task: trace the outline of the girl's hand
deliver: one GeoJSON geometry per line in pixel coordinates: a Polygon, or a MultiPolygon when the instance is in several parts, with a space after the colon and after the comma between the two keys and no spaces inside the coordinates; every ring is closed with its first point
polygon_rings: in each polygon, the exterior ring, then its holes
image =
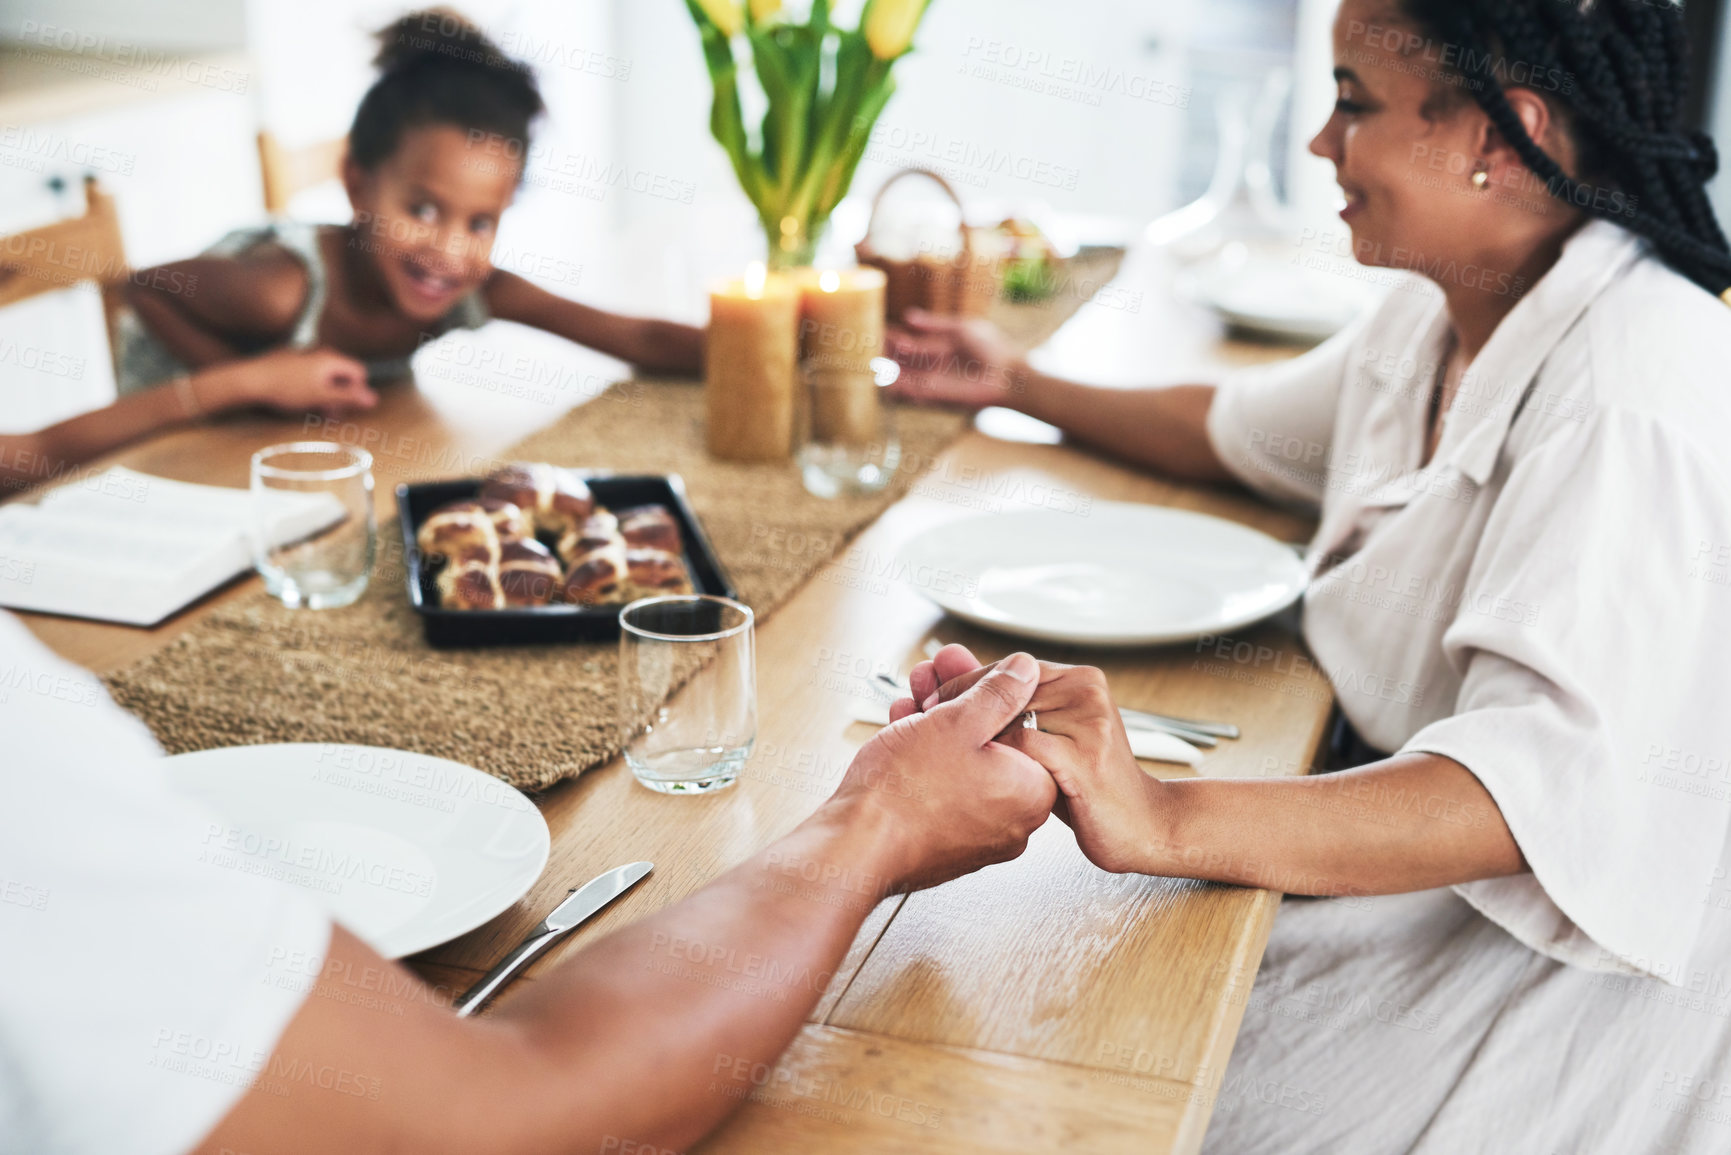
{"type": "MultiPolygon", "coordinates": [[[[1085,855],[1100,868],[1114,872],[1150,871],[1170,844],[1165,828],[1164,784],[1145,773],[1135,759],[1104,675],[1098,668],[1041,662],[1040,681],[1026,708],[1036,712],[1039,730],[1025,730],[1018,721],[997,740],[1027,754],[1053,775],[1061,797],[1053,811],[1072,828],[1085,855]]],[[[996,667],[979,665],[963,647],[949,646],[928,663],[921,663],[909,677],[915,693],[934,685],[917,710],[933,709],[961,694],[996,667]]],[[[917,708],[906,698],[891,710],[894,718],[917,708]]]]}
{"type": "Polygon", "coordinates": [[[377,394],[367,386],[366,368],[358,361],[329,349],[281,350],[207,371],[194,379],[194,389],[212,412],[245,404],[260,404],[288,413],[315,411],[334,418],[351,411],[372,409],[378,402],[377,394]],[[205,399],[207,380],[215,397],[205,399]]]}
{"type": "Polygon", "coordinates": [[[888,349],[902,367],[901,376],[892,388],[897,395],[914,401],[956,404],[974,408],[995,405],[1012,405],[1021,388],[1021,358],[1007,337],[991,321],[934,315],[921,310],[910,310],[906,317],[907,329],[893,330],[888,336],[888,349]]]}

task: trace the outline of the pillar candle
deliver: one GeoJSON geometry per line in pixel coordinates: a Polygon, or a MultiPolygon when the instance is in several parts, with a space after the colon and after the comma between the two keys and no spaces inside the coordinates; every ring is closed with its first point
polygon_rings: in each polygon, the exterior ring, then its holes
{"type": "Polygon", "coordinates": [[[796,286],[787,278],[767,276],[761,265],[754,267],[745,278],[716,285],[711,291],[711,319],[706,341],[706,433],[708,449],[716,458],[744,461],[786,460],[792,452],[797,374],[799,309],[800,297],[796,286]]]}
{"type": "Polygon", "coordinates": [[[871,361],[882,355],[884,338],[886,275],[874,267],[847,270],[808,270],[798,276],[801,293],[800,345],[802,362],[811,383],[811,437],[825,443],[866,444],[882,437],[882,411],[871,361]]]}

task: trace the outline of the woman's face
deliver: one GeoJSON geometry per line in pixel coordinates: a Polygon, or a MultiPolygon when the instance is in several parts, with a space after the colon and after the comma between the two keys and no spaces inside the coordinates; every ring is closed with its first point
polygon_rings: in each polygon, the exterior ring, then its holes
{"type": "Polygon", "coordinates": [[[1333,30],[1337,101],[1332,115],[1309,145],[1311,152],[1332,162],[1347,202],[1340,215],[1350,228],[1358,261],[1370,265],[1425,269],[1450,260],[1469,261],[1480,244],[1495,243],[1497,198],[1473,185],[1474,168],[1483,162],[1485,115],[1464,91],[1451,100],[1438,97],[1451,77],[1441,68],[1442,46],[1422,44],[1388,0],[1343,0],[1333,30]]]}
{"type": "Polygon", "coordinates": [[[512,200],[521,170],[521,152],[498,137],[447,125],[433,125],[406,130],[396,151],[369,171],[350,164],[344,171],[355,219],[356,241],[376,269],[394,306],[412,321],[430,323],[444,316],[460,299],[480,286],[492,272],[490,255],[499,219],[512,200]]]}

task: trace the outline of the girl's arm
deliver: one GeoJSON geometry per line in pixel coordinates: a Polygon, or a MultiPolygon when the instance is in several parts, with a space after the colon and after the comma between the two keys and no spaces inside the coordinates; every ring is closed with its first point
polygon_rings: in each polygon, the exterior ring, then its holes
{"type": "Polygon", "coordinates": [[[332,414],[374,407],[378,397],[367,387],[364,365],[327,350],[282,351],[197,371],[184,379],[155,386],[126,396],[108,406],[26,434],[0,435],[0,489],[23,489],[61,476],[64,471],[153,433],[246,405],[267,405],[288,412],[317,410],[332,414]]]}
{"type": "Polygon", "coordinates": [[[547,291],[514,274],[496,270],[483,290],[492,316],[542,329],[651,372],[696,375],[702,373],[705,331],[688,325],[656,319],[628,317],[589,307],[547,291]]]}
{"type": "Polygon", "coordinates": [[[124,287],[125,298],[154,336],[176,357],[189,366],[201,368],[262,351],[289,338],[307,293],[307,270],[293,254],[273,245],[264,245],[239,257],[199,257],[134,272],[124,287]]]}
{"type": "MultiPolygon", "coordinates": [[[[1037,712],[1039,732],[1014,728],[1001,739],[1043,764],[1057,781],[1062,799],[1056,812],[1073,827],[1083,852],[1103,870],[1195,878],[1317,896],[1401,893],[1520,873],[1528,866],[1491,794],[1464,765],[1434,754],[1404,754],[1351,770],[1311,777],[1154,779],[1143,772],[1133,756],[1103,674],[1098,669],[1042,662],[1041,682],[1028,706],[1037,712]]],[[[933,705],[956,696],[994,667],[969,667],[973,655],[953,645],[934,664],[922,663],[909,681],[933,705]]],[[[919,708],[903,699],[891,717],[905,716],[919,708]]]]}

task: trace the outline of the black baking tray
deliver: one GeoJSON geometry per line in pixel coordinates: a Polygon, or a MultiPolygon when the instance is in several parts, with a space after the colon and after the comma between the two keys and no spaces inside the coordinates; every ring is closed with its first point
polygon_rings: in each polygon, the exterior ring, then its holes
{"type": "MultiPolygon", "coordinates": [[[[477,497],[484,481],[474,478],[397,486],[396,494],[403,536],[410,601],[422,619],[429,644],[444,647],[590,642],[618,639],[620,606],[588,607],[562,605],[490,610],[449,610],[440,606],[435,578],[438,567],[424,563],[415,538],[421,525],[435,510],[451,502],[477,497]]],[[[664,505],[678,521],[683,541],[685,561],[696,592],[734,598],[738,595],[690,506],[682,479],[677,475],[626,475],[594,471],[572,470],[585,479],[599,505],[615,510],[641,505],[664,505]]]]}

